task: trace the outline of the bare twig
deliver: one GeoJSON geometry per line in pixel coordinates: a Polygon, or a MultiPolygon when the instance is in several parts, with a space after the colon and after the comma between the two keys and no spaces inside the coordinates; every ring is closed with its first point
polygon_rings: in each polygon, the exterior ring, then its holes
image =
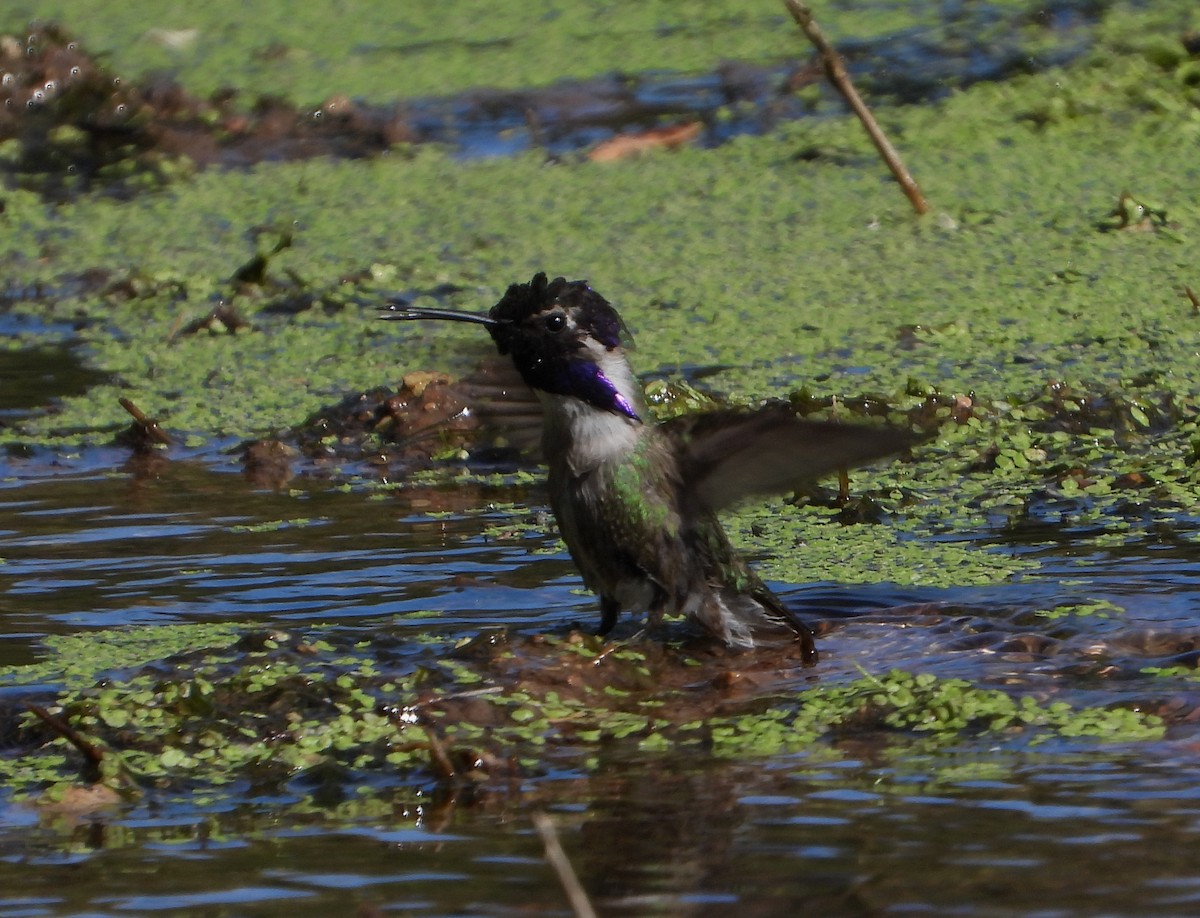
{"type": "Polygon", "coordinates": [[[44,708],[28,701],[24,707],[45,724],[65,739],[83,755],[91,767],[98,769],[103,761],[104,757],[104,749],[89,741],[62,719],[51,714],[44,708]]]}
{"type": "MultiPolygon", "coordinates": [[[[424,732],[426,739],[392,747],[397,751],[406,751],[423,750],[429,753],[429,763],[432,771],[441,782],[453,785],[458,783],[456,770],[445,744],[437,732],[431,718],[424,716],[415,718],[424,732]]],[[[404,721],[405,714],[416,714],[415,706],[404,709],[404,713],[394,712],[389,715],[389,720],[400,732],[409,724],[404,721]]]]}
{"type": "Polygon", "coordinates": [[[428,745],[430,756],[430,763],[435,773],[444,782],[453,782],[456,777],[456,770],[443,742],[430,723],[423,723],[422,725],[428,738],[428,745]]]}
{"type": "Polygon", "coordinates": [[[146,439],[167,446],[172,445],[172,438],[160,426],[157,421],[147,416],[137,405],[127,398],[122,397],[117,401],[131,415],[146,439]]]}
{"type": "Polygon", "coordinates": [[[1200,295],[1197,295],[1190,286],[1185,285],[1183,289],[1184,294],[1192,304],[1192,315],[1200,315],[1200,295]]]}
{"type": "Polygon", "coordinates": [[[138,782],[138,774],[130,768],[120,753],[106,746],[101,742],[90,740],[72,727],[62,718],[51,713],[41,706],[31,702],[25,702],[24,707],[78,750],[85,759],[83,779],[90,783],[97,783],[103,778],[104,783],[111,786],[114,782],[119,783],[120,788],[111,788],[127,797],[135,796],[141,793],[138,782]],[[102,768],[107,760],[111,768],[102,768]]]}
{"type": "Polygon", "coordinates": [[[554,870],[568,898],[576,918],[596,918],[596,913],[559,841],[556,829],[551,819],[544,812],[534,812],[531,817],[533,824],[543,841],[546,859],[554,870]]]}
{"type": "Polygon", "coordinates": [[[841,57],[829,43],[815,22],[808,7],[797,0],[782,0],[796,22],[817,50],[829,79],[842,95],[861,122],[871,140],[883,158],[918,214],[928,213],[929,205],[916,182],[903,164],[897,152],[885,135],[854,86],[845,68],[841,57]]]}

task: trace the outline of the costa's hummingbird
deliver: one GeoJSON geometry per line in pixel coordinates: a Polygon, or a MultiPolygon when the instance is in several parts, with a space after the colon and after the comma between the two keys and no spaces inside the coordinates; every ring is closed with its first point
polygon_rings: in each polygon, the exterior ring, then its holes
{"type": "Polygon", "coordinates": [[[654,424],[622,343],[623,323],[615,309],[585,281],[549,280],[540,272],[527,284],[513,284],[487,315],[393,303],[384,308],[383,319],[444,319],[485,325],[502,355],[509,355],[543,408],[542,444],[548,472],[550,502],[562,536],[588,588],[600,596],[600,634],[611,632],[622,610],[647,611],[649,627],[657,627],[664,614],[687,614],[729,646],[748,650],[761,630],[789,631],[799,644],[802,661],[811,666],[818,658],[812,631],[787,608],[734,550],[715,513],[747,496],[786,492],[819,476],[904,450],[919,439],[906,431],[800,420],[785,405],[690,414],[654,424]]]}

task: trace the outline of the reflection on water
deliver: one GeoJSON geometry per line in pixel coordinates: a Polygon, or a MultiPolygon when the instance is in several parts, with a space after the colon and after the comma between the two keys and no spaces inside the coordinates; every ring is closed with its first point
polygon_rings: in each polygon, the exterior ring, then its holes
{"type": "Polygon", "coordinates": [[[19,813],[0,845],[0,875],[9,880],[0,894],[0,915],[138,913],[273,915],[400,914],[441,915],[567,912],[536,835],[515,805],[541,806],[552,815],[580,877],[603,914],[725,915],[934,913],[1011,914],[1191,914],[1200,890],[1200,871],[1189,853],[1200,839],[1200,773],[1189,755],[1146,762],[1136,753],[1079,749],[1011,757],[974,750],[899,764],[851,757],[823,766],[799,760],[758,768],[713,768],[682,761],[652,772],[617,761],[606,763],[592,781],[552,782],[466,807],[398,792],[395,804],[338,808],[307,824],[276,823],[269,803],[197,812],[195,807],[142,810],[106,827],[38,828],[19,813]],[[961,777],[937,774],[948,763],[961,767],[961,777]]]}
{"type": "MultiPolygon", "coordinates": [[[[1124,748],[1058,740],[1038,746],[998,747],[967,739],[954,750],[891,745],[879,737],[847,738],[804,754],[729,766],[694,757],[647,760],[623,745],[605,748],[587,773],[568,769],[501,788],[433,792],[385,775],[360,799],[324,793],[318,777],[298,778],[284,796],[260,797],[250,785],[200,794],[151,795],[131,808],[85,817],[0,803],[0,915],[311,915],[568,913],[527,814],[538,808],[554,817],[565,848],[601,913],[637,915],[957,913],[988,914],[1191,914],[1198,906],[1200,871],[1190,853],[1200,838],[1200,777],[1192,732],[1182,725],[1165,741],[1124,748]]],[[[488,493],[375,492],[316,483],[288,493],[255,492],[240,476],[177,461],[149,476],[73,473],[9,480],[0,491],[0,663],[33,660],[42,634],[201,620],[300,625],[327,621],[366,638],[383,625],[401,638],[406,628],[462,634],[501,622],[535,632],[595,620],[594,605],[548,531],[507,529],[508,510],[475,510],[495,501],[542,503],[541,493],[507,488],[488,493]]],[[[1101,705],[1156,700],[1139,669],[1188,655],[1200,642],[1194,627],[1200,568],[1182,549],[1150,544],[1106,553],[1045,547],[1042,571],[1017,583],[953,590],[819,584],[780,586],[784,596],[822,624],[822,679],[907,667],[1101,705]],[[1051,619],[1038,612],[1105,598],[1127,610],[1122,615],[1051,619]]]]}
{"type": "MultiPolygon", "coordinates": [[[[434,611],[445,628],[486,624],[498,618],[521,624],[547,623],[545,608],[583,607],[591,604],[570,594],[565,580],[574,570],[564,555],[530,560],[525,539],[492,545],[480,533],[489,523],[507,518],[503,511],[447,515],[455,506],[485,506],[490,495],[477,489],[455,500],[451,494],[434,513],[414,509],[413,503],[427,503],[407,491],[374,499],[321,485],[288,494],[253,492],[240,478],[174,462],[154,478],[64,476],[0,493],[0,553],[7,559],[5,588],[0,597],[0,628],[7,637],[19,632],[25,645],[38,634],[127,625],[199,621],[229,621],[263,623],[348,621],[434,611]]],[[[523,497],[510,488],[493,495],[508,502],[523,497]]],[[[542,536],[532,548],[544,548],[549,539],[542,536]]],[[[8,653],[20,653],[10,640],[8,653]]]]}

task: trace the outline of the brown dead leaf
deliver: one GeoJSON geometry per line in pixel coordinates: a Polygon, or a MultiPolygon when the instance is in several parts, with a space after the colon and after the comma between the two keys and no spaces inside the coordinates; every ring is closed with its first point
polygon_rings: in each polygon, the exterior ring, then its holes
{"type": "Polygon", "coordinates": [[[634,133],[620,134],[595,146],[588,154],[588,160],[595,162],[612,162],[622,160],[654,149],[673,149],[696,138],[700,134],[702,127],[701,122],[688,122],[682,124],[634,133]]]}
{"type": "Polygon", "coordinates": [[[64,789],[61,794],[51,797],[45,796],[38,800],[38,808],[43,814],[74,819],[83,819],[97,812],[117,806],[121,801],[120,795],[111,788],[103,784],[97,783],[89,785],[72,785],[64,789]]]}

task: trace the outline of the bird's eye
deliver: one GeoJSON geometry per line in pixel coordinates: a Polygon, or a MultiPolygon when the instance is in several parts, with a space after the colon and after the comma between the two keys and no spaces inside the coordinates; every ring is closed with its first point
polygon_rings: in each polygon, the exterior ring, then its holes
{"type": "Polygon", "coordinates": [[[567,324],[565,315],[556,312],[548,315],[545,320],[545,328],[552,333],[559,333],[567,324]]]}

